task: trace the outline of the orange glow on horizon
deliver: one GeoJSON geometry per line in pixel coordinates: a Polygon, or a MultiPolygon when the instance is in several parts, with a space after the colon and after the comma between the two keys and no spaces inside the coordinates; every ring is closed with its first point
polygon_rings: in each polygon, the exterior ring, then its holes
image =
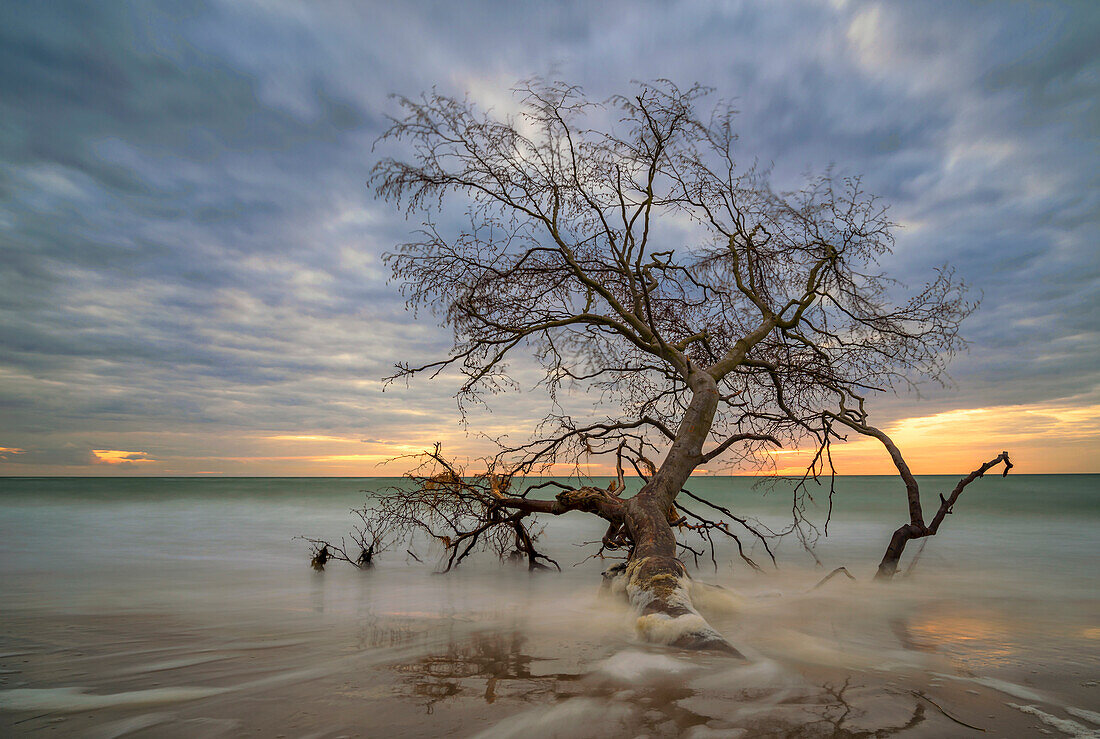
{"type": "MultiPolygon", "coordinates": [[[[244,436],[175,433],[157,436],[130,434],[113,438],[121,449],[90,449],[91,463],[67,463],[57,468],[38,463],[31,445],[0,447],[3,474],[106,474],[133,473],[149,475],[330,476],[366,477],[402,475],[422,464],[417,454],[431,450],[434,440],[442,442],[444,452],[471,475],[485,472],[484,457],[494,453],[493,444],[456,427],[447,434],[413,425],[410,433],[379,440],[348,432],[260,433],[244,436]],[[156,458],[141,449],[154,445],[161,450],[189,444],[196,449],[217,449],[217,453],[159,452],[156,458]]],[[[1100,399],[1095,393],[1055,402],[959,409],[902,419],[883,427],[898,445],[915,475],[964,474],[1007,449],[1019,473],[1100,473],[1100,399]]],[[[831,452],[838,475],[896,475],[888,454],[878,441],[849,431],[847,441],[834,444],[831,452]]],[[[804,447],[766,450],[763,463],[749,463],[733,468],[712,463],[695,475],[801,476],[817,450],[804,447]]],[[[581,476],[609,477],[616,473],[612,454],[579,465],[581,476]]],[[[579,471],[576,464],[561,461],[546,468],[546,474],[571,477],[579,471]]],[[[494,433],[521,435],[526,429],[493,429],[494,433]]],[[[633,468],[627,467],[627,476],[636,477],[633,468]]]]}
{"type": "MultiPolygon", "coordinates": [[[[1100,444],[1100,404],[1073,406],[1058,404],[1029,404],[986,408],[960,409],[900,420],[884,429],[896,443],[915,474],[966,473],[1005,450],[1009,451],[1018,472],[1052,473],[1061,472],[1095,472],[1100,444]]],[[[879,441],[852,432],[847,434],[849,441],[833,445],[832,455],[839,474],[896,474],[895,468],[879,441]]],[[[776,475],[802,475],[816,449],[769,450],[776,463],[776,475]]]]}

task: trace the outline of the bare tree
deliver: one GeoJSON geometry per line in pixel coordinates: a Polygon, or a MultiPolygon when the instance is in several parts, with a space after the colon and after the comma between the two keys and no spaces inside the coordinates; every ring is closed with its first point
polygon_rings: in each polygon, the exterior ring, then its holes
{"type": "MultiPolygon", "coordinates": [[[[617,578],[637,610],[640,637],[677,646],[737,651],[694,610],[682,552],[700,554],[676,538],[675,530],[733,537],[747,561],[740,537],[754,537],[767,547],[777,533],[685,490],[690,475],[703,464],[765,462],[768,450],[810,443],[818,452],[794,492],[792,530],[805,540],[806,484],[832,471],[830,447],[844,429],[883,441],[908,488],[912,519],[890,548],[898,555],[908,539],[933,534],[965,481],[927,527],[921,519],[918,490],[895,444],[868,422],[864,399],[871,393],[942,380],[946,361],[962,346],[958,325],[975,307],[950,269],[941,269],[905,300],[892,299],[903,287],[881,273],[877,260],[891,250],[893,226],[883,205],[864,191],[860,178],[824,172],[793,193],[773,190],[766,170],[735,161],[734,109],[721,102],[705,115],[696,109],[711,91],[698,85],[683,90],[667,80],[638,84],[634,92],[596,104],[573,85],[533,80],[517,87],[518,114],[498,118],[466,100],[433,93],[399,100],[403,113],[381,139],[404,151],[377,164],[371,181],[379,195],[427,218],[415,238],[386,256],[413,309],[430,308],[453,330],[453,349],[433,362],[399,365],[394,379],[457,370],[459,408],[515,386],[506,364],[523,350],[539,364],[552,408],[525,444],[503,441],[481,475],[467,476],[436,449],[424,457],[427,467],[411,475],[412,485],[383,497],[373,514],[395,533],[424,532],[445,547],[448,569],[480,546],[517,553],[533,568],[556,564],[536,550],[529,516],[584,511],[608,522],[601,550],[619,550],[627,559],[617,578]],[[617,476],[608,488],[526,483],[524,479],[604,456],[615,461],[617,476]],[[598,417],[578,420],[558,402],[580,386],[599,391],[598,417]],[[645,481],[639,493],[623,498],[625,470],[633,470],[645,481]],[[452,202],[465,209],[468,227],[452,226],[452,202]],[[557,486],[552,501],[535,496],[536,489],[557,486]]],[[[898,557],[888,551],[881,572],[892,574],[898,557]]]]}

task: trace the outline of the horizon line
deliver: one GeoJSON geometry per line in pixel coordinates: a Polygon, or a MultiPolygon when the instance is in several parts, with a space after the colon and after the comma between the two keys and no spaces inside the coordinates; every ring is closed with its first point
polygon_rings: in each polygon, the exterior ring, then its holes
{"type": "MultiPolygon", "coordinates": [[[[0,475],[0,479],[408,479],[403,475],[244,475],[192,474],[171,475],[0,475]]],[[[752,478],[803,479],[798,475],[732,474],[724,475],[691,475],[697,479],[708,478],[752,478]]],[[[1100,475],[1100,470],[1091,472],[1032,472],[1010,473],[1011,477],[1028,476],[1081,476],[1100,475]]],[[[577,477],[584,479],[601,478],[613,479],[615,475],[524,475],[520,479],[533,478],[566,479],[577,477]]],[[[901,477],[895,473],[884,473],[880,474],[836,474],[836,478],[861,477],[901,477]]],[[[970,472],[915,473],[915,477],[947,476],[966,475],[970,472]]],[[[624,479],[641,479],[635,474],[624,479]]],[[[473,473],[466,477],[476,477],[484,473],[473,473]]],[[[820,475],[817,479],[828,479],[829,475],[820,475]]]]}

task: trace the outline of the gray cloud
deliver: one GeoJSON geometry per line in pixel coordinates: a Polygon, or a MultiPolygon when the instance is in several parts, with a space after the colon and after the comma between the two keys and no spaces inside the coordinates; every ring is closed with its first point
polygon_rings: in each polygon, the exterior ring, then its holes
{"type": "MultiPolygon", "coordinates": [[[[378,258],[417,225],[374,200],[365,185],[391,93],[414,94],[431,86],[506,106],[509,85],[526,74],[555,73],[601,96],[624,90],[631,80],[662,76],[711,84],[740,107],[743,156],[774,163],[776,179],[793,184],[804,169],[832,164],[866,175],[869,187],[890,201],[903,228],[888,268],[919,283],[935,265],[951,261],[985,299],[967,328],[973,350],[954,365],[955,389],[883,401],[886,416],[923,414],[954,407],[1047,400],[1085,394],[1097,387],[1098,181],[1097,155],[1100,12],[1090,3],[1001,4],[814,2],[775,3],[343,3],[4,3],[0,23],[0,445],[29,449],[20,461],[62,459],[50,449],[131,448],[123,440],[157,439],[157,459],[207,451],[202,438],[256,432],[328,431],[389,439],[425,437],[425,414],[439,428],[455,427],[451,386],[441,381],[383,392],[379,380],[397,359],[427,357],[448,343],[431,319],[412,322],[378,258]]],[[[498,402],[486,422],[497,432],[526,425],[542,409],[536,393],[498,402]]]]}

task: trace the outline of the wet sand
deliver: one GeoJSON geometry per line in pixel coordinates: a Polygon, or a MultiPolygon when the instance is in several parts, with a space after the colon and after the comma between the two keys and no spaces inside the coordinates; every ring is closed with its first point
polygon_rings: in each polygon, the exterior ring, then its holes
{"type": "Polygon", "coordinates": [[[1097,606],[1093,600],[1064,604],[1056,614],[1028,599],[958,600],[924,594],[919,580],[886,587],[837,580],[814,592],[812,570],[752,581],[739,594],[719,593],[704,600],[705,613],[752,659],[746,666],[725,658],[635,644],[625,606],[579,589],[579,578],[542,578],[484,609],[468,606],[487,595],[484,578],[459,575],[453,586],[472,596],[431,612],[389,611],[382,602],[355,611],[340,607],[395,576],[395,571],[317,575],[312,606],[175,615],[159,612],[46,614],[6,609],[0,612],[0,733],[6,736],[47,734],[98,737],[344,736],[627,737],[831,737],[1100,736],[1097,606]],[[329,609],[326,593],[340,593],[329,609]]]}

